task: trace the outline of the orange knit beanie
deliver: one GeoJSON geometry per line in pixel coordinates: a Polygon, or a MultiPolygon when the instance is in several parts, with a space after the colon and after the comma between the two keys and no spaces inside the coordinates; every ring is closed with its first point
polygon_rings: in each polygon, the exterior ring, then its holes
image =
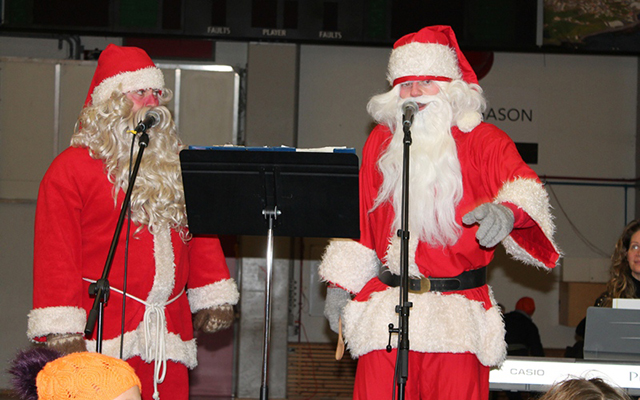
{"type": "Polygon", "coordinates": [[[98,353],[84,352],[79,352],[67,355],[47,363],[38,374],[36,378],[37,391],[39,400],[111,400],[123,393],[134,386],[141,388],[141,383],[131,366],[125,361],[98,353]]]}

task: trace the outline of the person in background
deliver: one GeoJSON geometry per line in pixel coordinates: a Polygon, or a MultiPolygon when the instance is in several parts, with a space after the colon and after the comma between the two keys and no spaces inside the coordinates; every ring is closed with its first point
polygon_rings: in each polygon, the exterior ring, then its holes
{"type": "MultiPolygon", "coordinates": [[[[611,257],[610,272],[610,277],[606,287],[606,291],[597,298],[594,303],[594,307],[612,307],[614,298],[636,299],[640,299],[640,220],[633,220],[626,225],[616,243],[614,251],[611,257]]],[[[577,326],[575,332],[576,342],[571,346],[567,346],[565,352],[565,357],[580,359],[584,358],[584,340],[586,333],[586,317],[584,317],[577,326]]]]}
{"type": "Polygon", "coordinates": [[[548,391],[538,398],[538,400],[631,400],[631,398],[621,389],[604,381],[600,378],[571,378],[564,381],[554,384],[548,391]]]}
{"type": "Polygon", "coordinates": [[[505,340],[507,344],[507,354],[515,356],[532,356],[543,357],[545,356],[538,329],[532,318],[535,311],[535,301],[530,297],[522,297],[516,302],[515,310],[504,315],[505,328],[506,332],[505,336],[505,340]]]}
{"type": "Polygon", "coordinates": [[[568,358],[583,359],[584,357],[584,344],[586,328],[586,317],[580,321],[576,327],[574,336],[576,341],[572,346],[567,346],[565,350],[564,357],[568,358]]]}
{"type": "Polygon", "coordinates": [[[625,298],[627,299],[640,298],[640,221],[633,219],[624,229],[615,246],[614,252],[611,258],[610,275],[606,291],[596,301],[595,305],[601,307],[611,307],[614,298],[625,298]]]}
{"type": "Polygon", "coordinates": [[[430,26],[400,38],[395,44],[390,56],[387,77],[392,89],[372,98],[366,108],[377,124],[363,148],[360,175],[360,238],[356,240],[332,240],[326,248],[319,269],[319,275],[329,285],[325,305],[325,314],[332,330],[338,332],[341,326],[350,354],[358,359],[353,399],[388,399],[394,396],[397,336],[389,331],[389,323],[398,328],[397,306],[399,302],[402,200],[405,106],[414,108],[411,130],[408,225],[408,264],[411,281],[409,328],[408,375],[405,394],[407,400],[450,399],[481,400],[489,397],[489,369],[502,363],[506,356],[505,332],[501,312],[486,281],[486,267],[493,258],[495,246],[502,242],[508,253],[520,261],[546,269],[554,268],[561,255],[553,240],[554,227],[547,194],[534,171],[525,164],[511,139],[495,126],[481,122],[486,102],[473,70],[461,51],[450,26],[430,26]]]}
{"type": "Polygon", "coordinates": [[[140,380],[131,366],[124,361],[98,353],[84,352],[77,352],[64,356],[57,351],[44,347],[37,347],[30,350],[20,352],[11,363],[8,371],[11,376],[11,381],[14,391],[21,400],[141,400],[141,385],[140,380]]]}
{"type": "Polygon", "coordinates": [[[165,107],[172,97],[171,91],[165,87],[163,75],[144,50],[134,47],[122,47],[110,44],[100,55],[85,103],[76,124],[70,147],[55,158],[41,182],[37,202],[35,222],[33,308],[29,314],[27,335],[32,340],[66,353],[96,349],[97,325],[92,335],[85,337],[87,315],[95,300],[89,294],[89,285],[101,278],[129,182],[129,178],[139,147],[139,136],[133,129],[152,111],[157,117],[156,124],[148,128],[149,142],[143,155],[131,197],[130,207],[117,243],[109,275],[110,296],[104,308],[102,346],[102,353],[127,360],[134,368],[142,383],[142,396],[146,399],[187,400],[189,394],[188,369],[197,365],[194,328],[212,332],[229,327],[234,319],[233,305],[237,303],[239,295],[235,281],[231,278],[219,240],[216,236],[200,237],[191,235],[188,228],[179,157],[182,146],[169,110],[165,107]]]}

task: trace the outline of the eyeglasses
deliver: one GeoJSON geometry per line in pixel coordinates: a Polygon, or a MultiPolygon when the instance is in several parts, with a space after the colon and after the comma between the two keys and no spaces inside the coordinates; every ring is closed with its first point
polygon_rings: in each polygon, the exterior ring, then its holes
{"type": "Polygon", "coordinates": [[[150,89],[140,89],[136,91],[127,92],[133,94],[142,98],[147,97],[145,96],[151,95],[156,98],[157,98],[162,95],[162,90],[158,89],[154,89],[148,88],[150,89]]]}

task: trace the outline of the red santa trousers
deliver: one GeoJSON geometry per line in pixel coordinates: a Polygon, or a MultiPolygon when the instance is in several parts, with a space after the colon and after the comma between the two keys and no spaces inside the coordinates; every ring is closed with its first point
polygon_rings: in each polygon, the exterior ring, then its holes
{"type": "MultiPolygon", "coordinates": [[[[188,369],[184,364],[175,362],[168,359],[166,364],[167,370],[164,382],[158,385],[160,400],[189,400],[189,382],[188,369]]],[[[143,400],[153,400],[154,386],[153,382],[154,370],[154,362],[147,363],[137,356],[126,360],[134,369],[141,381],[142,387],[142,391],[141,395],[143,400]]]]}
{"type": "MultiPolygon", "coordinates": [[[[489,374],[490,368],[481,364],[475,355],[470,353],[425,353],[409,351],[409,374],[405,388],[405,400],[487,400],[489,396],[489,374]]],[[[394,390],[397,398],[397,387],[393,381],[396,362],[396,348],[389,353],[384,350],[376,350],[359,357],[357,366],[353,396],[354,400],[390,400],[394,390]]]]}

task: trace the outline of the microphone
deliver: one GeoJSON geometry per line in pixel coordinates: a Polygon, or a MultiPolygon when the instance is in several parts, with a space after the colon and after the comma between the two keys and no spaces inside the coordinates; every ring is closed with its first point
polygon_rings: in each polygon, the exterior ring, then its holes
{"type": "Polygon", "coordinates": [[[138,124],[135,129],[136,133],[145,133],[147,130],[156,125],[160,122],[161,118],[161,114],[156,110],[151,109],[147,112],[144,119],[140,122],[138,124]]]}
{"type": "Polygon", "coordinates": [[[413,122],[414,116],[418,111],[418,106],[416,102],[412,100],[406,100],[402,106],[403,116],[403,121],[402,123],[404,128],[410,128],[413,122]]]}

